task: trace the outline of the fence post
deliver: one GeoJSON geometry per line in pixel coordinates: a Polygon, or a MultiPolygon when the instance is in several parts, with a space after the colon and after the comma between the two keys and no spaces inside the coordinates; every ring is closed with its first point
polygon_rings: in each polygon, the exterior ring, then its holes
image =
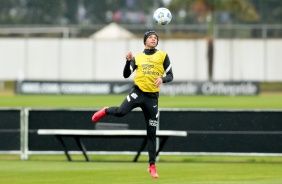
{"type": "Polygon", "coordinates": [[[23,108],[21,111],[21,160],[28,160],[28,112],[29,112],[27,108],[23,108]]]}

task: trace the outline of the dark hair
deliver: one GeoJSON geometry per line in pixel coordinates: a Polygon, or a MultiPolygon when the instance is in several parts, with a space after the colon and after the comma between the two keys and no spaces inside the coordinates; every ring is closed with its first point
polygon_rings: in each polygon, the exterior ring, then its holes
{"type": "MultiPolygon", "coordinates": [[[[146,41],[149,36],[153,34],[156,35],[157,39],[158,42],[159,40],[158,36],[156,32],[157,31],[151,30],[147,30],[144,35],[144,38],[143,43],[145,44],[146,41]]],[[[157,42],[157,44],[158,44],[158,43],[157,42]]]]}

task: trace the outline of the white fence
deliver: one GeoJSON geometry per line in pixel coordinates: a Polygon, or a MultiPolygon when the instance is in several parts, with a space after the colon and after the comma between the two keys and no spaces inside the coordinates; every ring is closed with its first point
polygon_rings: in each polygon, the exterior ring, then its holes
{"type": "MultiPolygon", "coordinates": [[[[73,80],[80,81],[103,80],[124,80],[122,74],[125,61],[125,56],[128,51],[132,51],[135,54],[144,50],[144,46],[141,39],[121,40],[123,39],[111,40],[76,39],[50,38],[0,38],[0,80],[61,80],[68,81],[73,80]]],[[[214,44],[214,80],[229,81],[282,81],[282,64],[281,60],[282,56],[282,39],[217,39],[214,44]]],[[[167,51],[172,63],[175,80],[180,81],[199,81],[208,80],[207,67],[207,45],[206,40],[202,39],[191,40],[189,39],[169,39],[167,40],[161,40],[157,49],[167,51]]]]}

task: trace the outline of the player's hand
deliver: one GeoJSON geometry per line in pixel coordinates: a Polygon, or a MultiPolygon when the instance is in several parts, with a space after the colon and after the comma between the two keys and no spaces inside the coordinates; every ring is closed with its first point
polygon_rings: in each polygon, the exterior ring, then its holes
{"type": "Polygon", "coordinates": [[[156,87],[160,87],[163,82],[162,78],[160,77],[159,77],[155,80],[154,84],[156,87]]]}
{"type": "Polygon", "coordinates": [[[126,59],[127,61],[131,61],[132,59],[132,52],[130,52],[126,54],[126,59]]]}

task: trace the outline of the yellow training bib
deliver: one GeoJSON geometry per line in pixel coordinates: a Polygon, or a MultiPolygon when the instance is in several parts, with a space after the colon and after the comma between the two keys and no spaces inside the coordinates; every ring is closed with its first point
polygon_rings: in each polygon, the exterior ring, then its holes
{"type": "Polygon", "coordinates": [[[158,77],[162,77],[164,73],[164,70],[163,63],[166,56],[166,53],[162,51],[158,51],[151,55],[147,55],[144,53],[140,53],[135,56],[135,64],[137,65],[136,76],[134,77],[134,81],[137,86],[144,92],[157,92],[161,89],[154,85],[154,83],[157,78],[158,77]]]}

